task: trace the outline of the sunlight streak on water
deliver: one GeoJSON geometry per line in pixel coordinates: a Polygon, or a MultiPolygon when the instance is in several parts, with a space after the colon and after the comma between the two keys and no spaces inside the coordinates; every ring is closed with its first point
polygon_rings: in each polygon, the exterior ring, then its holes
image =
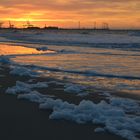
{"type": "Polygon", "coordinates": [[[29,48],[21,46],[14,46],[10,45],[0,44],[0,55],[18,55],[25,54],[23,55],[28,54],[39,54],[50,53],[54,53],[54,51],[46,50],[48,51],[39,51],[33,48],[29,48]]]}

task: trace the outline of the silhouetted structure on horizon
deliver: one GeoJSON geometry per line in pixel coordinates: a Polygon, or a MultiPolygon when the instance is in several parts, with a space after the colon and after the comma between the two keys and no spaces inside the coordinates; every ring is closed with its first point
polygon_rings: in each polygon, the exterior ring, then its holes
{"type": "Polygon", "coordinates": [[[30,23],[30,21],[27,21],[25,25],[22,26],[26,29],[40,29],[40,27],[37,27],[30,23]]]}
{"type": "Polygon", "coordinates": [[[29,22],[31,21],[27,21],[25,25],[22,26],[25,28],[30,28],[34,26],[29,22]]]}
{"type": "Polygon", "coordinates": [[[45,25],[44,29],[54,30],[58,30],[59,28],[60,27],[52,26],[48,26],[48,27],[45,25]]]}
{"type": "Polygon", "coordinates": [[[103,23],[102,28],[104,30],[109,30],[109,24],[107,23],[103,23]]]}
{"type": "Polygon", "coordinates": [[[78,29],[82,28],[81,27],[81,22],[79,20],[78,25],[78,29]]]}
{"type": "Polygon", "coordinates": [[[98,29],[97,28],[96,25],[97,27],[97,23],[95,22],[94,22],[94,30],[98,29]]]}
{"type": "Polygon", "coordinates": [[[105,22],[101,24],[99,23],[100,24],[99,26],[97,21],[96,23],[96,21],[92,23],[92,27],[88,28],[90,27],[81,27],[81,23],[79,20],[78,25],[78,27],[77,24],[75,25],[76,27],[70,28],[60,28],[56,26],[46,26],[46,23],[45,26],[43,28],[36,26],[33,25],[29,22],[31,21],[27,21],[25,25],[22,26],[24,27],[19,28],[21,27],[15,27],[15,25],[11,23],[11,21],[5,21],[7,22],[2,21],[0,21],[0,27],[1,31],[3,29],[11,29],[18,30],[23,29],[21,30],[26,29],[31,29],[35,30],[38,29],[42,30],[46,29],[51,30],[93,30],[97,31],[95,30],[103,31],[107,30],[114,31],[118,31],[116,30],[121,31],[140,31],[140,29],[139,28],[133,29],[134,28],[124,29],[112,29],[110,28],[108,23],[106,22],[105,22]],[[6,23],[8,22],[8,24],[5,25],[5,23],[6,23]]]}
{"type": "Polygon", "coordinates": [[[9,27],[7,28],[11,29],[15,28],[14,24],[11,23],[11,21],[9,21],[9,27]]]}
{"type": "Polygon", "coordinates": [[[0,28],[2,28],[2,27],[4,23],[5,22],[0,22],[0,28]]]}

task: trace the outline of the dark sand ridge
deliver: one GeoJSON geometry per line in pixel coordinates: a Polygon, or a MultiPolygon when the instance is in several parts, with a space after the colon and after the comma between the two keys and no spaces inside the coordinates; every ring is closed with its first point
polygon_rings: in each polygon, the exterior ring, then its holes
{"type": "MultiPolygon", "coordinates": [[[[17,80],[22,81],[26,81],[30,79],[30,77],[22,77],[9,75],[9,70],[8,66],[4,66],[0,65],[0,66],[3,70],[0,70],[0,75],[4,75],[4,77],[0,77],[0,131],[0,139],[3,140],[29,140],[27,139],[34,140],[43,140],[45,139],[52,140],[102,140],[106,139],[107,140],[124,140],[124,139],[120,137],[106,132],[107,133],[94,133],[94,129],[98,126],[88,123],[90,124],[77,124],[73,122],[62,120],[49,120],[49,115],[51,112],[51,110],[39,110],[38,105],[39,104],[28,102],[30,101],[23,100],[19,100],[15,97],[17,96],[9,95],[5,94],[5,90],[9,87],[14,86],[17,80]]],[[[81,100],[82,100],[81,97],[73,97],[68,95],[63,92],[62,88],[53,85],[48,89],[46,89],[47,94],[48,93],[55,92],[55,93],[59,92],[58,98],[60,98],[60,94],[62,99],[66,99],[72,102],[77,103],[81,100]]],[[[52,79],[37,78],[36,81],[41,81],[52,80],[52,79]]],[[[94,100],[98,100],[98,101],[104,97],[95,96],[94,100]]],[[[41,91],[45,93],[45,88],[41,91]]],[[[86,97],[89,98],[91,97],[86,97]]]]}

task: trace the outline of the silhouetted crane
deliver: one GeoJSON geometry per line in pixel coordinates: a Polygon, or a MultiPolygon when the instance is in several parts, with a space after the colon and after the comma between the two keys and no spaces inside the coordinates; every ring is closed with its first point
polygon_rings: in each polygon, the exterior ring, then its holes
{"type": "Polygon", "coordinates": [[[9,22],[9,26],[10,30],[12,28],[14,28],[14,26],[11,22],[10,20],[9,22]]]}
{"type": "Polygon", "coordinates": [[[47,25],[45,24],[44,28],[47,28],[47,25]]]}
{"type": "Polygon", "coordinates": [[[109,30],[109,26],[108,23],[103,23],[102,28],[104,30],[109,30]]]}
{"type": "Polygon", "coordinates": [[[94,30],[98,29],[97,28],[96,25],[97,27],[97,23],[95,22],[94,22],[94,30]]]}
{"type": "Polygon", "coordinates": [[[24,26],[22,27],[31,28],[34,26],[29,22],[31,21],[27,21],[27,24],[26,25],[22,25],[24,26]]]}
{"type": "Polygon", "coordinates": [[[78,25],[78,29],[82,28],[81,27],[81,22],[79,20],[78,25]]]}
{"type": "Polygon", "coordinates": [[[2,25],[5,23],[1,22],[0,22],[0,28],[2,28],[2,25]]]}

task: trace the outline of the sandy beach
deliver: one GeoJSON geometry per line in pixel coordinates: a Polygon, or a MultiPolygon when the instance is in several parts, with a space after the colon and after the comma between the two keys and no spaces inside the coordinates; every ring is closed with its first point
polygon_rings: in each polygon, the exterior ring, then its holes
{"type": "MultiPolygon", "coordinates": [[[[120,137],[106,132],[100,133],[94,133],[94,129],[98,126],[91,124],[76,124],[76,123],[63,120],[49,120],[49,115],[51,111],[44,110],[40,110],[38,109],[38,105],[36,103],[32,103],[25,100],[19,100],[14,96],[5,94],[5,89],[9,86],[11,86],[15,84],[16,80],[26,81],[30,78],[28,77],[11,76],[8,74],[9,70],[8,66],[1,66],[2,70],[0,70],[0,75],[4,75],[0,80],[1,85],[0,94],[0,124],[0,139],[8,140],[13,139],[17,140],[20,139],[20,140],[31,139],[35,140],[42,139],[59,140],[57,139],[66,140],[74,140],[78,139],[85,140],[93,140],[91,139],[100,140],[106,139],[111,140],[122,140],[124,139],[120,137]]],[[[71,100],[73,100],[71,96],[71,100]]]]}

